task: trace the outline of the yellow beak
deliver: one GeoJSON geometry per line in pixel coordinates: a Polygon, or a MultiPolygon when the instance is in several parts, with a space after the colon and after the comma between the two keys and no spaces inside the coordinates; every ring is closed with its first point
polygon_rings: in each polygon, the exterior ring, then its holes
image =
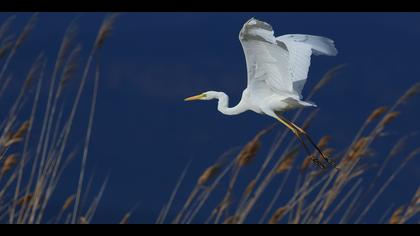
{"type": "Polygon", "coordinates": [[[186,98],[185,100],[184,98],[184,101],[188,101],[201,100],[207,96],[205,94],[201,94],[199,95],[198,95],[186,98]]]}

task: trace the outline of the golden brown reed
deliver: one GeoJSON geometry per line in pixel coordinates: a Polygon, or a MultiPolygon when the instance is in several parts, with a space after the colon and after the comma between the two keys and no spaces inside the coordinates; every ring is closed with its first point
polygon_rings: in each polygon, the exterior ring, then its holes
{"type": "Polygon", "coordinates": [[[420,204],[420,187],[418,187],[418,188],[415,195],[415,200],[413,201],[415,205],[416,204],[420,204]]]}
{"type": "Polygon", "coordinates": [[[11,146],[21,142],[23,139],[18,139],[14,138],[16,139],[10,138],[12,139],[9,139],[2,145],[7,148],[11,146]]]}
{"type": "Polygon", "coordinates": [[[36,78],[40,77],[38,75],[38,73],[39,75],[44,66],[45,62],[44,54],[42,52],[37,58],[34,63],[30,69],[26,78],[23,86],[24,90],[27,90],[35,79],[36,78]]]}
{"type": "Polygon", "coordinates": [[[305,158],[301,165],[299,169],[300,171],[301,172],[305,172],[308,168],[310,165],[312,161],[312,156],[309,156],[305,158]]]}
{"type": "Polygon", "coordinates": [[[286,212],[287,214],[288,208],[287,206],[283,206],[283,207],[278,208],[272,216],[269,221],[269,224],[275,224],[279,223],[279,222],[284,216],[286,212]]]}
{"type": "Polygon", "coordinates": [[[251,181],[247,186],[243,194],[244,199],[245,198],[249,197],[252,192],[254,191],[256,185],[256,181],[255,179],[251,181]]]}
{"type": "Polygon", "coordinates": [[[33,199],[33,195],[34,194],[30,193],[24,196],[17,200],[19,201],[16,202],[17,206],[23,207],[22,206],[28,205],[28,203],[33,199]]]}
{"type": "Polygon", "coordinates": [[[74,79],[74,75],[77,70],[79,66],[80,58],[80,53],[82,49],[80,44],[79,44],[72,50],[64,66],[62,76],[56,96],[59,97],[62,95],[64,89],[70,82],[73,77],[74,79]]]}
{"type": "Polygon", "coordinates": [[[224,211],[225,213],[230,206],[232,202],[232,195],[228,195],[227,197],[223,199],[221,203],[220,203],[218,207],[218,211],[223,213],[224,211]]]}
{"type": "Polygon", "coordinates": [[[32,121],[30,119],[28,120],[21,124],[21,125],[18,130],[17,130],[15,134],[13,134],[12,139],[22,139],[28,130],[30,126],[32,121]]]}
{"type": "Polygon", "coordinates": [[[74,73],[78,67],[78,63],[80,59],[80,52],[82,51],[82,47],[79,43],[71,52],[70,55],[65,67],[64,66],[63,78],[61,81],[61,86],[62,86],[66,85],[68,81],[72,78],[74,73]]]}
{"type": "MultiPolygon", "coordinates": [[[[45,223],[44,214],[60,178],[73,155],[71,151],[72,147],[66,137],[75,129],[70,127],[74,120],[66,117],[76,117],[80,94],[76,98],[70,97],[71,111],[66,113],[66,109],[62,109],[62,113],[54,115],[55,105],[51,107],[47,104],[62,104],[58,97],[53,96],[59,87],[52,82],[58,80],[57,74],[61,73],[62,82],[66,84],[70,76],[76,72],[76,67],[75,63],[78,59],[75,55],[79,53],[80,47],[75,48],[73,57],[69,56],[68,50],[73,46],[74,28],[69,27],[62,42],[52,74],[46,75],[46,59],[42,54],[38,56],[30,68],[24,81],[16,80],[21,85],[20,90],[6,115],[5,119],[0,121],[0,128],[2,132],[0,136],[0,175],[9,174],[8,179],[0,183],[0,211],[6,208],[8,213],[0,214],[0,223],[45,223]],[[15,125],[22,120],[22,115],[30,110],[31,118],[19,126],[17,130],[13,130],[15,125]],[[44,112],[39,111],[43,103],[44,89],[50,89],[46,101],[47,105],[44,112]],[[32,134],[34,138],[30,138],[32,121],[40,121],[35,123],[40,125],[33,129],[41,132],[32,134]],[[13,149],[20,149],[15,152],[22,155],[22,160],[18,160],[16,155],[8,153],[16,151],[13,149]],[[68,59],[68,68],[60,67],[68,59]],[[25,145],[10,147],[19,143],[25,140],[25,145]],[[31,84],[37,84],[36,90],[32,90],[31,84]],[[56,140],[52,136],[61,138],[56,140]],[[42,82],[49,79],[47,83],[42,82]]],[[[8,66],[12,63],[17,50],[26,42],[35,25],[38,14],[34,14],[17,37],[10,36],[8,30],[11,21],[7,21],[0,26],[0,58],[5,57],[0,70],[0,98],[10,86],[12,72],[8,66]]],[[[84,214],[76,210],[76,214],[68,213],[67,217],[63,215],[65,210],[74,206],[75,209],[87,209],[75,204],[82,195],[72,196],[66,199],[58,216],[52,221],[61,222],[62,216],[74,223],[89,223],[95,211],[103,189],[84,214]]],[[[86,81],[91,70],[91,65],[96,63],[97,79],[100,68],[95,56],[99,54],[98,47],[101,47],[109,33],[116,16],[111,16],[101,29],[85,67],[81,81],[86,81]]],[[[77,93],[81,94],[85,83],[80,82],[77,93]]],[[[83,178],[84,166],[82,165],[78,183],[83,178]]],[[[96,93],[93,93],[92,104],[96,97],[96,93]]],[[[84,148],[83,155],[89,153],[84,148]]],[[[92,105],[90,115],[94,109],[92,105]]],[[[92,115],[88,118],[93,121],[92,115]]],[[[87,136],[80,139],[86,139],[87,136]]],[[[83,188],[80,192],[84,192],[83,188]]]]}
{"type": "Polygon", "coordinates": [[[1,141],[2,144],[3,142],[3,146],[7,148],[20,142],[23,140],[24,136],[29,128],[32,121],[28,120],[21,125],[15,133],[8,133],[1,141]]]}
{"type": "Polygon", "coordinates": [[[238,167],[242,167],[249,164],[255,157],[257,153],[261,147],[261,143],[260,141],[261,137],[268,133],[268,132],[274,128],[276,124],[274,124],[264,129],[257,133],[253,139],[241,150],[236,159],[237,161],[238,167]]]}
{"type": "Polygon", "coordinates": [[[18,48],[22,45],[34,28],[37,21],[38,20],[37,15],[38,14],[34,14],[30,19],[28,23],[25,26],[23,30],[19,36],[16,41],[16,46],[14,47],[18,48]]]}
{"type": "Polygon", "coordinates": [[[64,211],[70,207],[74,202],[75,198],[75,195],[72,195],[68,197],[65,201],[62,207],[63,212],[64,211]]]}
{"type": "Polygon", "coordinates": [[[323,149],[327,146],[331,139],[331,136],[329,135],[325,135],[327,136],[323,136],[319,141],[317,147],[318,145],[318,148],[322,150],[323,149]]]}
{"type": "Polygon", "coordinates": [[[57,69],[61,68],[64,63],[66,57],[71,47],[73,46],[75,37],[76,37],[78,30],[77,24],[77,19],[73,20],[67,29],[60,48],[59,55],[58,54],[56,65],[57,69]]]}
{"type": "Polygon", "coordinates": [[[345,161],[352,161],[357,159],[367,154],[367,150],[366,148],[370,141],[370,137],[363,137],[359,138],[354,145],[350,150],[347,157],[345,157],[345,161]]]}
{"type": "Polygon", "coordinates": [[[327,149],[323,150],[323,154],[327,157],[331,157],[333,152],[336,150],[332,148],[325,148],[327,149]]]}
{"type": "Polygon", "coordinates": [[[415,84],[408,90],[407,91],[402,97],[401,100],[403,102],[407,102],[407,100],[416,95],[420,93],[420,83],[417,83],[415,84]]]}
{"type": "Polygon", "coordinates": [[[239,154],[237,158],[238,162],[238,166],[241,167],[249,164],[253,160],[261,146],[260,139],[259,141],[259,137],[256,137],[243,148],[239,154]]]}
{"type": "Polygon", "coordinates": [[[361,137],[355,144],[353,148],[357,151],[357,150],[364,149],[368,143],[370,139],[370,137],[361,137]]]}
{"type": "Polygon", "coordinates": [[[418,187],[417,190],[410,203],[407,207],[404,216],[401,221],[403,223],[404,223],[412,217],[419,213],[420,213],[420,187],[418,187]]]}
{"type": "Polygon", "coordinates": [[[4,40],[3,41],[1,46],[0,47],[0,58],[2,58],[6,56],[10,51],[13,47],[13,42],[11,37],[9,37],[4,40]]]}
{"type": "Polygon", "coordinates": [[[380,124],[383,127],[387,125],[391,122],[395,120],[400,114],[400,112],[390,112],[392,113],[388,113],[383,119],[380,124]]]}
{"type": "Polygon", "coordinates": [[[113,14],[106,18],[99,31],[97,39],[95,43],[95,47],[98,48],[102,47],[105,40],[111,32],[113,28],[113,26],[118,16],[118,14],[113,14]]]}
{"type": "Polygon", "coordinates": [[[237,224],[239,220],[239,216],[233,215],[235,216],[231,216],[227,217],[227,219],[222,223],[225,224],[237,224]]]}
{"type": "Polygon", "coordinates": [[[376,119],[380,117],[381,115],[387,111],[387,107],[384,106],[376,108],[372,113],[371,113],[367,119],[367,122],[371,122],[376,119]]]}
{"type": "Polygon", "coordinates": [[[275,172],[278,174],[282,173],[292,168],[294,162],[299,152],[299,147],[296,147],[288,153],[286,155],[284,158],[277,167],[275,172]]]}
{"type": "Polygon", "coordinates": [[[0,172],[0,176],[4,176],[8,172],[18,163],[18,154],[12,154],[8,156],[7,156],[4,161],[0,172]]]}
{"type": "Polygon", "coordinates": [[[404,210],[404,206],[399,207],[397,210],[396,209],[393,213],[389,221],[389,224],[399,224],[402,216],[402,214],[404,210]]]}
{"type": "Polygon", "coordinates": [[[198,185],[202,186],[208,183],[209,181],[210,180],[216,176],[219,171],[221,167],[219,164],[216,164],[206,169],[203,173],[199,178],[198,181],[198,185]]]}
{"type": "MultiPolygon", "coordinates": [[[[376,201],[377,196],[381,194],[383,190],[396,174],[392,174],[384,185],[376,192],[369,192],[365,197],[363,184],[369,176],[364,174],[371,168],[371,163],[365,163],[360,159],[373,153],[371,145],[383,130],[384,126],[392,122],[399,114],[395,105],[389,110],[385,107],[379,107],[372,111],[357,133],[350,146],[345,148],[345,152],[335,152],[334,148],[328,147],[331,139],[328,135],[324,136],[319,140],[318,145],[324,154],[329,157],[334,154],[334,159],[340,159],[347,163],[346,168],[321,170],[320,168],[316,168],[308,174],[302,174],[297,177],[295,190],[292,196],[283,207],[278,208],[270,218],[268,218],[275,208],[273,208],[280,200],[288,196],[282,190],[290,175],[285,175],[283,181],[279,183],[278,189],[272,198],[259,222],[262,223],[267,222],[271,224],[280,223],[285,216],[290,212],[289,223],[328,223],[334,221],[341,210],[346,209],[339,220],[342,223],[350,222],[361,210],[360,219],[364,218],[365,210],[369,210],[372,202],[376,201]],[[370,132],[366,132],[370,122],[380,121],[370,132]],[[361,205],[366,196],[371,197],[369,206],[365,207],[361,205]],[[374,194],[373,198],[369,194],[374,194]]],[[[258,198],[267,189],[275,175],[292,169],[297,156],[293,149],[278,159],[265,176],[260,178],[260,173],[248,183],[236,209],[234,203],[231,207],[232,214],[224,219],[221,213],[216,221],[211,216],[207,222],[219,222],[240,224],[245,222],[250,213],[254,211],[258,198]]],[[[420,197],[412,199],[412,204],[406,208],[413,206],[411,210],[397,211],[393,216],[391,223],[404,223],[413,215],[420,211],[420,209],[413,207],[420,202],[420,197]]],[[[253,138],[241,152],[241,157],[246,153],[251,153],[252,158],[245,158],[251,161],[261,145],[258,138],[253,138]],[[253,144],[254,148],[250,148],[253,144]]],[[[305,158],[300,167],[300,171],[306,171],[313,160],[314,155],[305,158]]],[[[271,155],[275,156],[278,149],[277,142],[284,142],[285,135],[278,140],[271,151],[267,160],[271,160],[271,155]]],[[[402,140],[391,151],[391,156],[397,155],[406,140],[402,140]]],[[[406,97],[414,96],[418,88],[413,87],[406,97]]],[[[265,172],[265,163],[272,163],[268,161],[263,163],[261,172],[265,172]]],[[[290,141],[287,150],[297,142],[290,141]]],[[[233,188],[228,187],[228,192],[233,192],[233,188]]],[[[232,176],[237,177],[236,172],[232,172],[232,176]]],[[[303,148],[299,145],[297,150],[303,148]]],[[[397,170],[402,168],[400,164],[397,170]]],[[[239,159],[235,159],[237,164],[239,159]]],[[[263,205],[260,201],[258,204],[263,205]]]]}
{"type": "Polygon", "coordinates": [[[66,86],[68,82],[69,82],[77,68],[78,68],[78,63],[80,59],[80,53],[82,49],[80,44],[79,43],[71,52],[68,61],[65,66],[63,70],[64,70],[62,79],[60,85],[61,87],[66,86]]]}

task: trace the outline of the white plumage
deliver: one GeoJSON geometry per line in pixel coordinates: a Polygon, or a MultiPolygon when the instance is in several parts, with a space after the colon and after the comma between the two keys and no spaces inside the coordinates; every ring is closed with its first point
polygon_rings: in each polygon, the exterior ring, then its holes
{"type": "MultiPolygon", "coordinates": [[[[267,23],[252,18],[244,24],[239,34],[239,39],[242,45],[246,60],[248,76],[248,82],[247,87],[243,92],[241,100],[235,107],[228,107],[228,96],[222,92],[209,91],[196,96],[185,99],[185,101],[218,99],[218,110],[224,114],[229,115],[235,115],[250,110],[261,114],[265,114],[277,119],[288,127],[300,138],[300,134],[304,134],[309,138],[306,133],[296,125],[282,117],[281,112],[291,109],[317,105],[303,100],[302,91],[307,79],[311,60],[311,55],[322,55],[335,56],[337,51],[332,40],[324,37],[318,36],[298,34],[291,34],[275,37],[272,27],[267,23]]],[[[323,157],[322,152],[317,148],[323,157]]],[[[310,140],[312,144],[316,145],[310,140]]]]}
{"type": "MultiPolygon", "coordinates": [[[[310,65],[311,54],[320,55],[328,55],[333,56],[337,54],[333,41],[323,37],[308,35],[297,34],[291,35],[285,35],[275,38],[274,32],[269,24],[252,18],[245,23],[239,35],[239,38],[243,47],[247,63],[248,75],[248,89],[252,91],[254,89],[263,90],[258,92],[258,96],[271,97],[275,100],[293,99],[299,104],[304,106],[313,105],[309,103],[301,101],[302,97],[301,93],[307,78],[310,65]]],[[[291,106],[283,108],[281,102],[278,106],[272,107],[276,110],[280,111],[295,108],[291,106]]]]}

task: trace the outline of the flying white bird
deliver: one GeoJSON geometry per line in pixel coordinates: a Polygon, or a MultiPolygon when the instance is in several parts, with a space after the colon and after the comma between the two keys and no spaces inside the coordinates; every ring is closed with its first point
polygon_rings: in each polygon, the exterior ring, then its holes
{"type": "MultiPolygon", "coordinates": [[[[222,113],[228,115],[236,115],[249,110],[275,118],[287,127],[296,135],[308,153],[310,152],[303,141],[302,136],[307,137],[310,142],[329,164],[333,164],[333,162],[323,155],[321,151],[305,131],[298,126],[281,115],[282,112],[292,109],[308,107],[315,107],[315,104],[307,101],[303,101],[301,93],[307,79],[310,63],[311,55],[322,55],[335,56],[337,51],[332,40],[324,37],[299,34],[292,34],[275,37],[272,27],[267,23],[252,18],[245,23],[239,34],[239,39],[241,43],[245,54],[248,76],[247,88],[243,91],[241,101],[235,107],[228,107],[229,96],[222,92],[210,91],[194,96],[185,99],[185,101],[218,99],[218,110],[222,113]]],[[[325,166],[315,158],[311,159],[320,167],[325,168],[325,166]]]]}

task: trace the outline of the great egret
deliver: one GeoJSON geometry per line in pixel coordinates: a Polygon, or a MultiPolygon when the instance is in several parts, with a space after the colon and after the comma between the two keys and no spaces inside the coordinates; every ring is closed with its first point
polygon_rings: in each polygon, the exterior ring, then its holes
{"type": "MultiPolygon", "coordinates": [[[[222,92],[210,91],[194,96],[185,99],[185,101],[218,99],[218,110],[225,115],[236,115],[249,110],[270,116],[278,120],[293,132],[305,148],[310,155],[310,152],[302,138],[302,135],[307,138],[310,142],[320,154],[329,164],[333,165],[333,162],[326,157],[304,130],[281,115],[282,112],[292,109],[308,107],[315,107],[315,104],[307,101],[303,101],[301,93],[307,79],[310,63],[311,55],[326,55],[333,56],[337,54],[337,51],[332,40],[324,37],[299,34],[292,34],[275,37],[273,29],[268,23],[252,18],[245,23],[239,34],[239,39],[241,43],[245,54],[248,76],[247,88],[243,91],[241,101],[235,107],[228,107],[229,96],[222,92]]],[[[312,157],[313,161],[322,168],[327,167],[316,158],[312,157]]]]}

